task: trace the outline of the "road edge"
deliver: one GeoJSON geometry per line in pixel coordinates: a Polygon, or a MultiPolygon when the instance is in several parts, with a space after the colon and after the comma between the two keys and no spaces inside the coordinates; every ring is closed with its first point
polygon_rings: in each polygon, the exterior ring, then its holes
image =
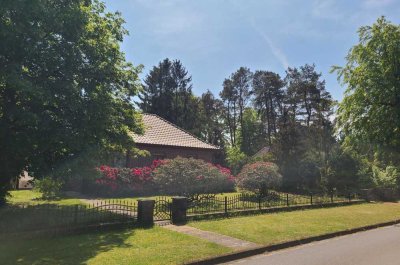
{"type": "Polygon", "coordinates": [[[256,255],[262,254],[266,252],[270,252],[297,246],[314,242],[351,234],[364,231],[371,230],[382,227],[394,225],[400,223],[400,218],[398,220],[375,224],[336,232],[302,239],[298,240],[295,240],[277,244],[267,245],[255,248],[238,251],[231,253],[199,260],[192,261],[184,264],[189,265],[213,265],[221,263],[228,262],[256,255]]]}

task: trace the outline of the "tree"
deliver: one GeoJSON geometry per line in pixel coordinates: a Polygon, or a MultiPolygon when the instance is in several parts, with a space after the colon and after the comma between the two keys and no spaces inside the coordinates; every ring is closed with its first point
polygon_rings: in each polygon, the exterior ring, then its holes
{"type": "Polygon", "coordinates": [[[265,140],[263,132],[263,125],[256,112],[253,108],[248,108],[244,109],[241,131],[244,135],[248,136],[244,139],[241,134],[241,132],[239,136],[240,148],[242,152],[249,156],[254,155],[258,151],[259,151],[261,147],[265,145],[265,140]]]}
{"type": "Polygon", "coordinates": [[[325,187],[331,192],[335,189],[339,191],[348,191],[361,187],[360,182],[359,167],[360,167],[358,159],[348,152],[344,151],[339,144],[335,144],[331,149],[331,153],[327,162],[327,166],[323,174],[325,187]]]}
{"type": "Polygon", "coordinates": [[[193,95],[191,82],[192,78],[179,60],[172,61],[166,58],[151,70],[145,79],[143,89],[139,95],[141,101],[139,105],[143,112],[156,114],[165,119],[199,136],[200,136],[198,113],[200,112],[200,103],[198,98],[193,95]]]}
{"type": "Polygon", "coordinates": [[[67,163],[95,150],[97,154],[105,150],[122,151],[133,148],[134,144],[129,132],[139,133],[141,129],[132,104],[132,97],[136,95],[139,87],[138,78],[140,67],[134,67],[126,61],[119,45],[127,31],[122,26],[124,22],[119,13],[106,13],[104,4],[96,1],[81,0],[71,1],[64,0],[20,1],[4,0],[0,6],[0,116],[0,204],[4,203],[9,182],[25,169],[36,177],[63,175],[54,173],[62,166],[68,172],[75,169],[66,167],[67,163]]]}
{"type": "Polygon", "coordinates": [[[321,74],[315,71],[315,65],[310,65],[306,64],[299,69],[295,68],[288,68],[285,80],[287,84],[287,92],[288,104],[291,104],[290,108],[293,113],[300,122],[308,127],[319,119],[328,116],[332,107],[330,103],[332,101],[330,93],[325,90],[325,80],[320,80],[321,74]]]}
{"type": "Polygon", "coordinates": [[[220,93],[220,96],[224,105],[224,110],[223,110],[225,121],[226,127],[228,128],[230,143],[232,146],[236,145],[236,136],[238,124],[238,119],[237,94],[234,89],[232,80],[226,78],[223,83],[223,89],[220,93]]]}
{"type": "Polygon", "coordinates": [[[278,129],[276,136],[276,140],[273,145],[273,150],[277,158],[277,162],[281,170],[284,177],[284,187],[290,189],[311,189],[320,188],[322,175],[320,169],[325,168],[331,147],[335,140],[332,135],[332,125],[330,119],[334,103],[329,92],[325,90],[325,81],[321,79],[321,75],[315,71],[315,65],[306,65],[296,68],[288,68],[285,79],[286,86],[286,90],[283,96],[281,108],[282,112],[278,119],[277,125],[278,129]]]}
{"type": "Polygon", "coordinates": [[[243,127],[243,115],[244,111],[248,104],[252,91],[251,92],[252,77],[253,75],[250,69],[244,67],[240,67],[237,71],[230,76],[230,78],[224,80],[223,86],[223,90],[221,91],[220,96],[226,108],[225,114],[227,123],[229,130],[231,145],[237,145],[236,139],[238,126],[241,131],[241,135],[244,140],[247,137],[242,129],[243,127]]]}
{"type": "Polygon", "coordinates": [[[346,58],[347,62],[344,67],[333,66],[332,70],[337,72],[340,81],[347,86],[344,97],[337,110],[337,133],[343,140],[343,146],[356,151],[366,157],[370,162],[384,169],[388,166],[400,166],[400,147],[400,26],[393,24],[381,17],[371,26],[364,26],[359,29],[359,43],[351,48],[346,58]]]}
{"type": "Polygon", "coordinates": [[[225,141],[223,123],[223,104],[221,100],[215,98],[213,94],[208,90],[207,92],[202,94],[200,101],[201,109],[201,131],[201,138],[212,144],[222,147],[226,146],[225,145],[225,141]]]}
{"type": "Polygon", "coordinates": [[[256,71],[254,75],[253,81],[254,101],[254,107],[258,112],[262,120],[265,125],[265,129],[269,145],[273,144],[272,143],[272,138],[277,132],[277,124],[279,116],[282,112],[282,106],[284,81],[280,77],[278,74],[272,72],[266,71],[256,71]]]}

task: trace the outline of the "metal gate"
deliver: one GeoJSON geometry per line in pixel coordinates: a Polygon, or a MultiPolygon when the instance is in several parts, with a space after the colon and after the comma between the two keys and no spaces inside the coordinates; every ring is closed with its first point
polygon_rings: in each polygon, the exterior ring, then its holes
{"type": "Polygon", "coordinates": [[[162,221],[171,220],[171,209],[172,201],[170,198],[166,197],[160,197],[155,200],[154,213],[154,220],[157,221],[162,221]]]}

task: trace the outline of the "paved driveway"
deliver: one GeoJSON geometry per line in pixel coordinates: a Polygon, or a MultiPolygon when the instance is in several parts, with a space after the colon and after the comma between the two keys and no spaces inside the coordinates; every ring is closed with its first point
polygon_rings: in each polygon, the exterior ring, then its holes
{"type": "Polygon", "coordinates": [[[400,265],[400,225],[392,226],[335,238],[288,249],[270,253],[255,256],[241,260],[236,261],[226,264],[267,265],[400,265]]]}

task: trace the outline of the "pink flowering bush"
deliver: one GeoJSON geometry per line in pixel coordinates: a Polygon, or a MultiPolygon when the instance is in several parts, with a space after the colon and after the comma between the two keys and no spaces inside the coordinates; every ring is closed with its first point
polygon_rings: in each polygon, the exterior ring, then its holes
{"type": "Polygon", "coordinates": [[[191,197],[200,194],[213,194],[226,191],[230,191],[234,189],[234,178],[231,173],[230,170],[219,165],[214,165],[198,159],[177,157],[179,158],[168,160],[162,165],[156,168],[153,175],[155,183],[163,194],[177,195],[191,197]]]}
{"type": "Polygon", "coordinates": [[[100,186],[113,192],[120,191],[132,191],[141,194],[149,191],[154,189],[153,173],[156,168],[165,162],[161,160],[154,160],[150,166],[143,167],[139,168],[116,168],[103,165],[98,168],[99,176],[95,182],[100,186]]]}
{"type": "Polygon", "coordinates": [[[269,190],[275,190],[281,186],[282,180],[282,176],[279,174],[277,165],[273,163],[269,162],[256,162],[254,163],[245,165],[240,172],[237,177],[236,182],[239,188],[250,191],[255,193],[259,196],[267,196],[269,190]]]}
{"type": "Polygon", "coordinates": [[[193,194],[211,194],[226,191],[230,191],[234,189],[234,178],[229,169],[221,166],[205,162],[201,160],[184,158],[178,158],[166,160],[154,160],[151,165],[139,168],[116,168],[103,165],[98,168],[99,176],[96,180],[96,184],[109,193],[114,194],[124,192],[139,194],[158,193],[189,196],[193,194]]]}

